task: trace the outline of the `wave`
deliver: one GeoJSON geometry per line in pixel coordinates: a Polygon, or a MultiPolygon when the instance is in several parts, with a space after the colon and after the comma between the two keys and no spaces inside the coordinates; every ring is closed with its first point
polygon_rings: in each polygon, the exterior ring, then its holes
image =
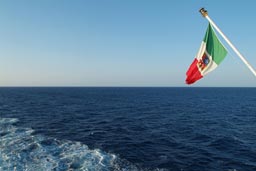
{"type": "Polygon", "coordinates": [[[11,118],[0,118],[0,171],[11,171],[15,170],[20,171],[26,170],[27,171],[48,171],[52,170],[57,171],[95,171],[106,171],[110,170],[117,171],[130,171],[144,170],[117,156],[103,151],[99,149],[89,149],[87,145],[77,142],[65,140],[59,140],[55,138],[52,138],[41,135],[35,134],[33,129],[29,128],[23,128],[15,126],[19,119],[11,118]]]}

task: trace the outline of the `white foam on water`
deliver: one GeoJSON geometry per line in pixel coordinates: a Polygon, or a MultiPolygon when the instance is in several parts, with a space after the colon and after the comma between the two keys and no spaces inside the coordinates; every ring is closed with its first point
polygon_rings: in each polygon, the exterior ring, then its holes
{"type": "Polygon", "coordinates": [[[12,125],[18,121],[18,119],[10,118],[0,118],[0,171],[11,171],[15,170],[20,171],[91,171],[129,171],[144,170],[146,169],[141,169],[125,160],[121,159],[114,154],[110,154],[99,149],[89,149],[87,145],[77,142],[64,140],[60,140],[39,135],[32,134],[34,130],[27,128],[22,128],[12,125]]]}

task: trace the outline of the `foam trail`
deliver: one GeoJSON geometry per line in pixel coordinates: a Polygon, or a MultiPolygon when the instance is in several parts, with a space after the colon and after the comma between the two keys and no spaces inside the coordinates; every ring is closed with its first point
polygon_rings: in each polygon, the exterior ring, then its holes
{"type": "Polygon", "coordinates": [[[15,170],[20,171],[53,171],[51,170],[58,171],[106,171],[110,170],[123,171],[130,171],[142,170],[128,162],[119,158],[116,155],[107,153],[99,149],[90,150],[88,146],[78,142],[69,141],[65,140],[60,140],[39,135],[31,134],[35,131],[29,128],[21,128],[13,125],[19,120],[12,118],[0,118],[0,171],[11,171],[15,170]]]}

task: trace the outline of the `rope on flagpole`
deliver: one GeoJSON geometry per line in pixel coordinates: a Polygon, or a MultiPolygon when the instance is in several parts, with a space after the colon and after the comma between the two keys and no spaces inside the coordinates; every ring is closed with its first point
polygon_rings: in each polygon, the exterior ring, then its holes
{"type": "Polygon", "coordinates": [[[242,55],[237,49],[224,34],[211,19],[208,15],[208,12],[203,8],[202,7],[199,11],[202,15],[202,16],[206,18],[209,22],[218,32],[228,44],[232,49],[244,63],[250,70],[254,75],[255,76],[256,76],[256,72],[253,68],[249,63],[242,55]]]}

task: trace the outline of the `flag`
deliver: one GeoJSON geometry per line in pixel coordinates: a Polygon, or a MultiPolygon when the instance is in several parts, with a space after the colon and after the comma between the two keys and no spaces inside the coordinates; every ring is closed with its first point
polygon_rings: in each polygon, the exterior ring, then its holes
{"type": "Polygon", "coordinates": [[[191,84],[202,78],[207,74],[215,69],[222,61],[225,57],[227,53],[227,51],[220,41],[218,39],[211,25],[209,23],[206,33],[196,57],[190,66],[187,72],[186,73],[187,79],[186,77],[186,82],[187,84],[191,84]]]}

